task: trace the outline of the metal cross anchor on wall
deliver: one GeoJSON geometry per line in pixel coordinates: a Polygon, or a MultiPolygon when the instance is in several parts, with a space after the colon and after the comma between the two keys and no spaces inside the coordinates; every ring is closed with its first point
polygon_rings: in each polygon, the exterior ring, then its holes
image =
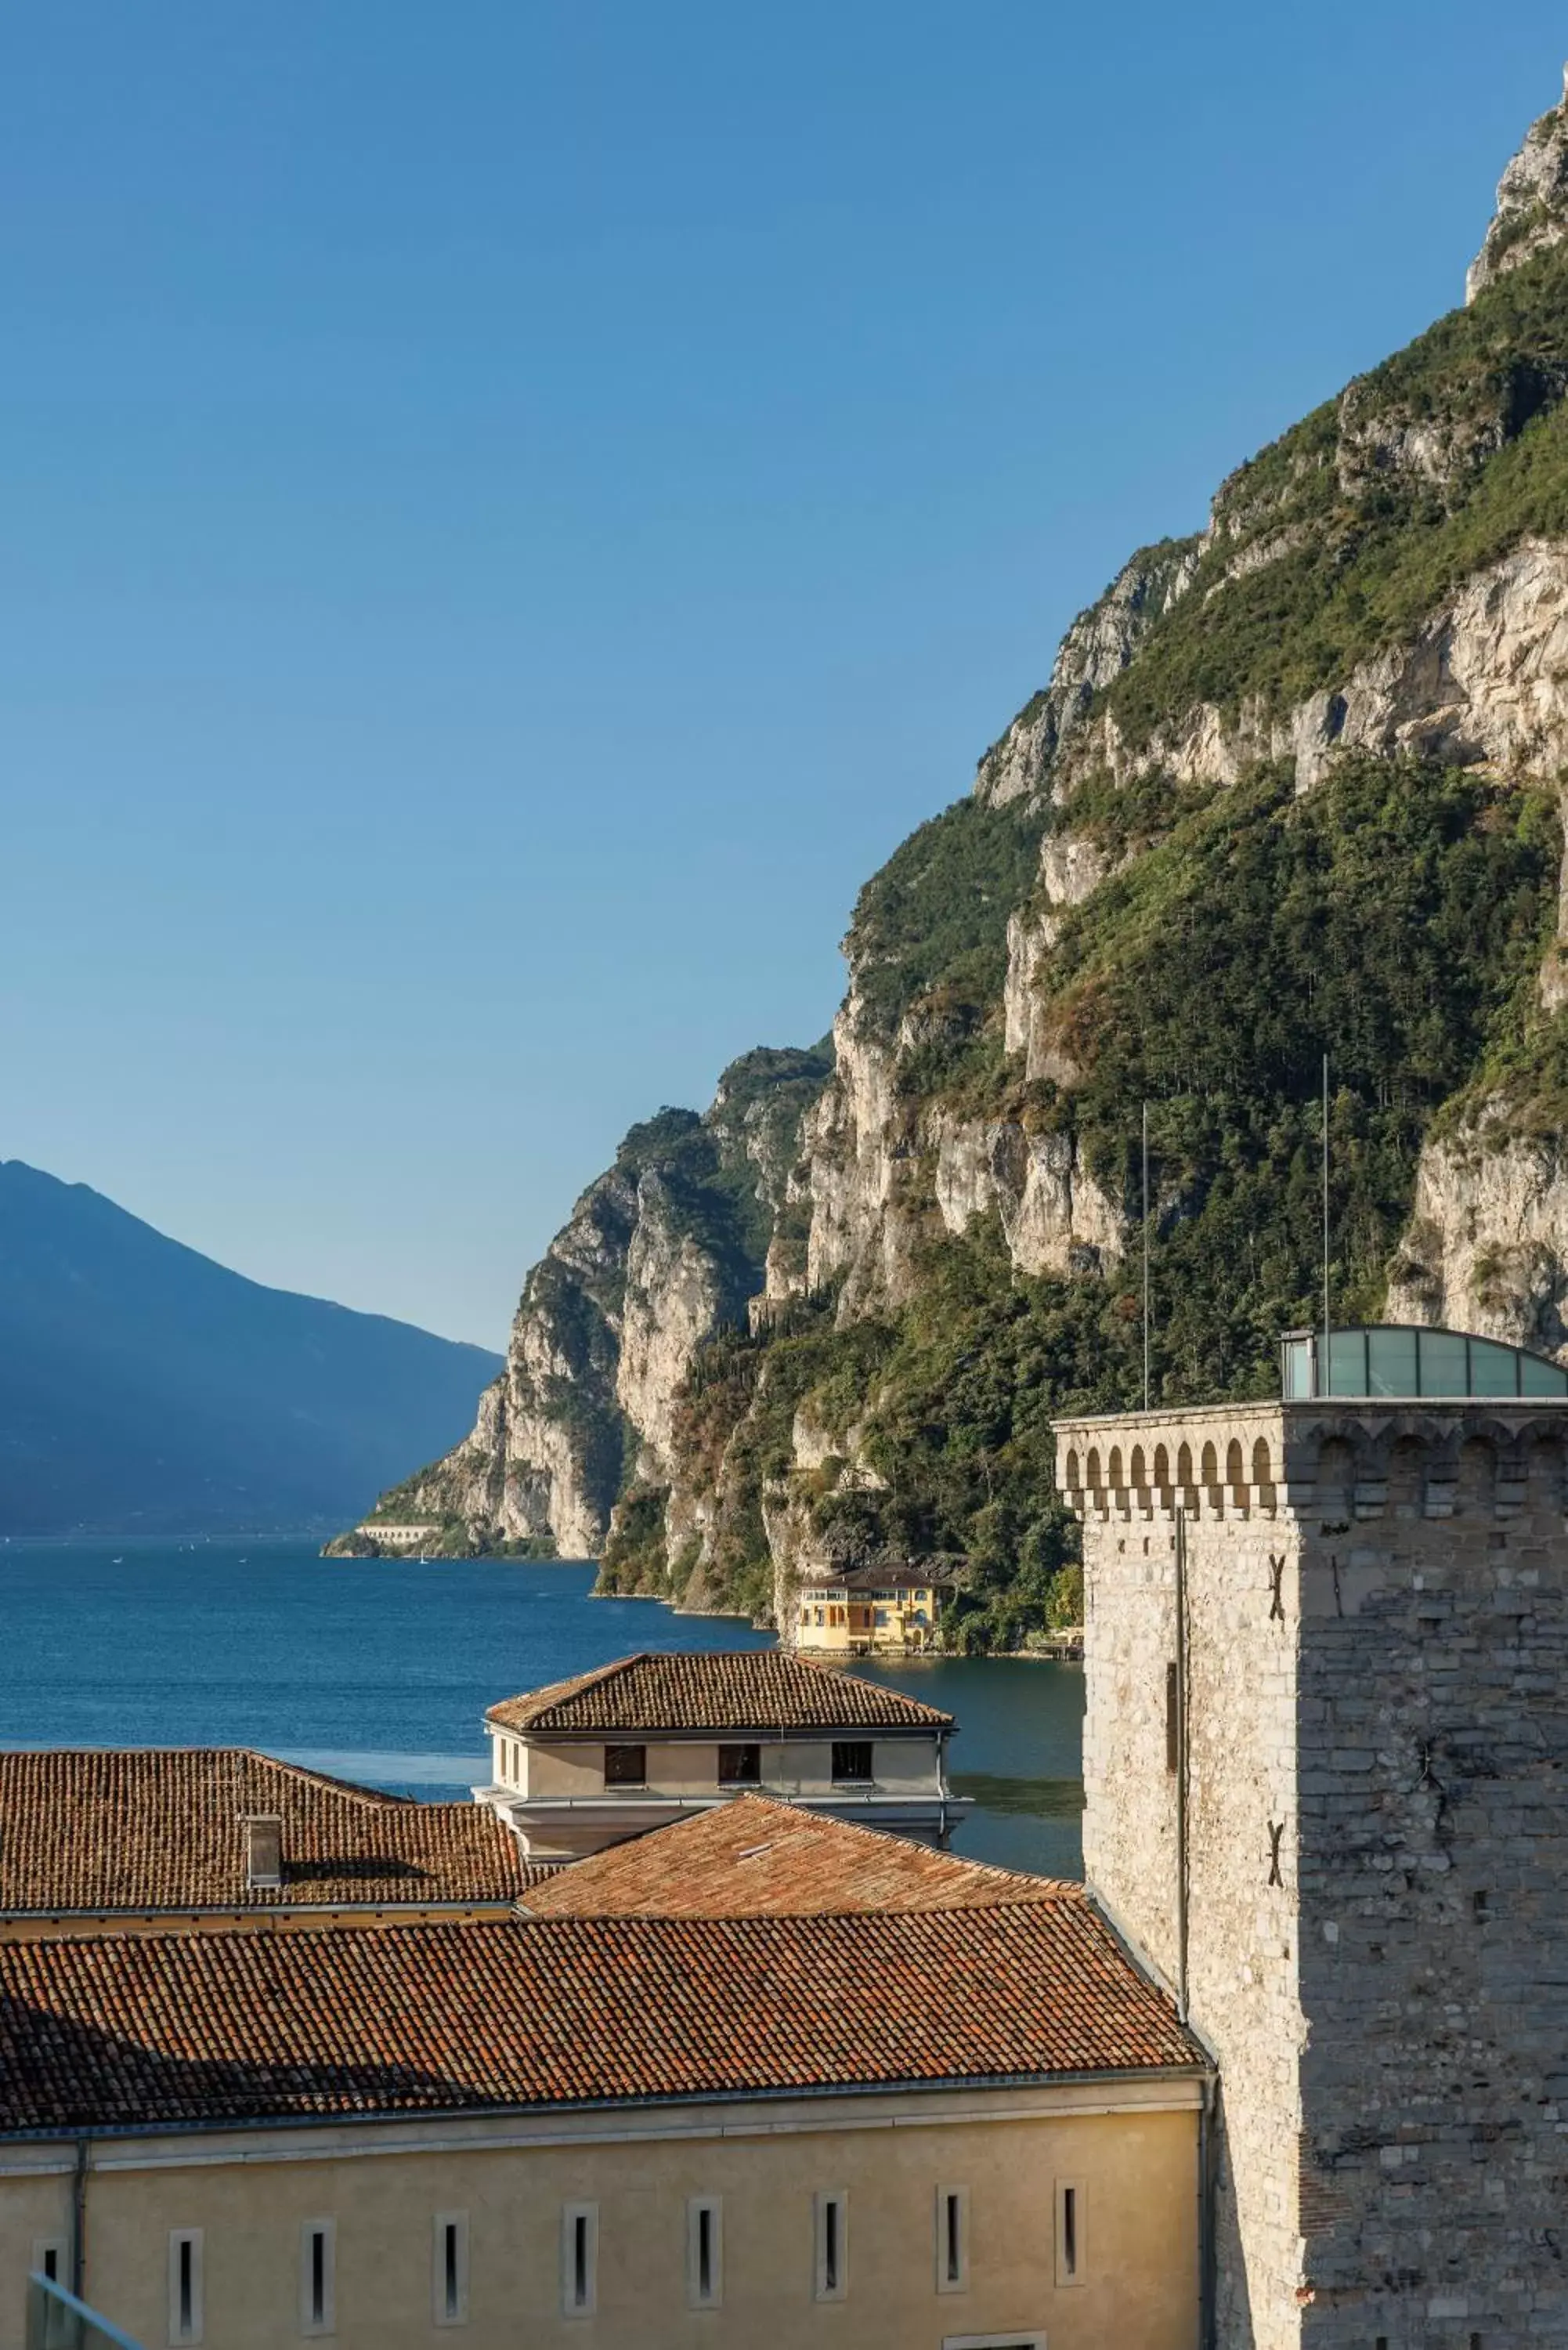
{"type": "Polygon", "coordinates": [[[1270,1620],[1285,1620],[1285,1611],[1282,1599],[1282,1576],[1286,1561],[1284,1554],[1277,1556],[1272,1554],[1268,1556],[1271,1580],[1271,1596],[1270,1620]]]}
{"type": "Polygon", "coordinates": [[[1269,1887],[1282,1886],[1282,1876],[1281,1866],[1281,1848],[1284,1827],[1284,1823],[1276,1824],[1270,1820],[1268,1826],[1271,1850],[1268,1883],[1269,1887]]]}

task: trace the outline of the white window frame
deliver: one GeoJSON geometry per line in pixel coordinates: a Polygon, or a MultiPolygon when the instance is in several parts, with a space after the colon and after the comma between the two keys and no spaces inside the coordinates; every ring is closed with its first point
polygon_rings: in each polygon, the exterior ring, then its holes
{"type": "Polygon", "coordinates": [[[1059,2289],[1069,2289],[1084,2285],[1087,2272],[1085,2216],[1085,2196],[1081,2179],[1060,2179],[1055,2182],[1054,2199],[1054,2206],[1055,2282],[1059,2289]],[[1073,2257],[1069,2262],[1065,2201],[1070,2194],[1073,2199],[1073,2257]]]}
{"type": "Polygon", "coordinates": [[[935,2266],[936,2288],[939,2293],[961,2293],[968,2291],[970,2281],[970,2191],[967,2187],[949,2184],[937,2187],[935,2203],[935,2266]],[[957,2205],[956,2249],[958,2257],[956,2273],[949,2273],[949,2211],[950,2200],[957,2205]]]}
{"type": "Polygon", "coordinates": [[[301,2222],[299,2240],[299,2333],[305,2338],[322,2338],[336,2333],[336,2220],[330,2218],[317,2217],[301,2222]],[[314,2272],[313,2245],[318,2238],[322,2244],[322,2285],[321,2308],[318,2315],[314,2305],[314,2272]]]}
{"type": "Polygon", "coordinates": [[[814,2197],[814,2300],[820,2302],[846,2300],[848,2288],[848,2224],[849,2200],[847,2189],[817,2191],[814,2197]],[[835,2274],[831,2284],[828,2280],[828,2234],[827,2215],[830,2208],[836,2210],[835,2274]]]}
{"type": "Polygon", "coordinates": [[[717,2195],[706,2195],[687,2199],[687,2299],[690,2309],[719,2308],[723,2301],[722,2198],[717,2195]],[[709,2220],[709,2270],[708,2291],[702,2289],[701,2252],[701,2220],[705,2213],[709,2220]]]}
{"type": "Polygon", "coordinates": [[[469,2218],[466,2210],[437,2212],[432,2220],[432,2321],[439,2328],[465,2324],[469,2318],[469,2218]],[[455,2290],[455,2305],[448,2299],[446,2253],[449,2230],[453,2242],[452,2279],[455,2290]]]}
{"type": "Polygon", "coordinates": [[[562,2206],[560,2252],[560,2297],[562,2314],[568,2318],[587,2318],[597,2314],[599,2214],[597,2202],[570,2202],[562,2206]],[[576,2258],[576,2233],[579,2221],[585,2224],[585,2253],[582,2282],[584,2291],[579,2299],[576,2258]]]}
{"type": "Polygon", "coordinates": [[[200,2229],[171,2230],[168,2238],[168,2339],[173,2350],[189,2350],[190,2345],[202,2344],[203,2336],[203,2235],[200,2229]],[[181,2327],[181,2252],[188,2246],[190,2253],[189,2325],[181,2327]]]}

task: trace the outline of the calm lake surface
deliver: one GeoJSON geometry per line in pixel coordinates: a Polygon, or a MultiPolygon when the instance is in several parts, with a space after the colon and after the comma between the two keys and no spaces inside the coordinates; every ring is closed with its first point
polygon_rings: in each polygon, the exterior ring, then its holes
{"type": "MultiPolygon", "coordinates": [[[[488,1703],[641,1649],[764,1648],[773,1640],[737,1619],[680,1616],[651,1601],[589,1598],[593,1567],[494,1561],[439,1563],[323,1560],[301,1544],[177,1545],[128,1539],[116,1542],[0,1542],[0,1746],[243,1743],[322,1771],[430,1799],[457,1797],[487,1770],[481,1719],[488,1703]]],[[[956,1714],[961,1728],[950,1758],[957,1790],[978,1799],[954,1846],[975,1857],[1067,1877],[1080,1875],[1082,1669],[1072,1666],[999,1660],[937,1659],[857,1669],[956,1714]]]]}

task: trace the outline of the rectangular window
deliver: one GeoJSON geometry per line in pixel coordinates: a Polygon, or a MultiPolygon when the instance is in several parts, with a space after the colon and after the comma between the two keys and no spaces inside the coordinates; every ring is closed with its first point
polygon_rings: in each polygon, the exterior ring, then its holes
{"type": "Polygon", "coordinates": [[[1057,2182],[1055,2192],[1055,2282],[1060,2288],[1083,2283],[1085,2272],[1083,2189],[1077,2182],[1057,2182]]]}
{"type": "Polygon", "coordinates": [[[169,2339],[171,2345],[199,2345],[202,2338],[202,2235],[201,2230],[171,2230],[168,2240],[169,2339]]]}
{"type": "Polygon", "coordinates": [[[688,2303],[692,2308],[719,2307],[722,2300],[722,2200],[717,2197],[698,2197],[687,2201],[687,2258],[688,2303]]]}
{"type": "Polygon", "coordinates": [[[718,1782],[721,1786],[758,1786],[761,1783],[761,1749],[758,1743],[721,1744],[718,1750],[718,1782]]]}
{"type": "Polygon", "coordinates": [[[1179,1770],[1179,1667],[1174,1661],[1167,1666],[1166,1683],[1166,1765],[1168,1773],[1173,1774],[1179,1770]]]}
{"type": "Polygon", "coordinates": [[[314,2220],[302,2224],[300,2241],[300,2333],[306,2336],[324,2336],[335,2332],[335,2250],[336,2222],[331,2220],[314,2220]]]}
{"type": "Polygon", "coordinates": [[[936,2191],[936,2276],[939,2293],[967,2291],[969,2281],[969,2191],[966,2188],[942,2187],[936,2191]]]}
{"type": "Polygon", "coordinates": [[[834,1742],[832,1745],[832,1780],[835,1784],[869,1784],[873,1778],[873,1752],[871,1742],[834,1742]]]}
{"type": "Polygon", "coordinates": [[[597,2273],[598,2215],[597,2203],[575,2203],[563,2206],[561,2250],[561,2294],[563,2314],[569,2316],[592,2315],[597,2308],[597,2273]]]}
{"type": "Polygon", "coordinates": [[[847,2296],[847,2193],[844,2190],[817,2193],[815,2199],[815,2296],[817,2301],[840,2300],[847,2296]]]}
{"type": "Polygon", "coordinates": [[[606,1745],[604,1752],[604,1783],[606,1787],[640,1788],[647,1785],[646,1746],[641,1744],[606,1745]]]}
{"type": "Polygon", "coordinates": [[[438,2327],[465,2324],[468,2320],[469,2251],[469,2227],[467,2212],[436,2213],[433,2224],[432,2269],[432,2315],[438,2327]]]}

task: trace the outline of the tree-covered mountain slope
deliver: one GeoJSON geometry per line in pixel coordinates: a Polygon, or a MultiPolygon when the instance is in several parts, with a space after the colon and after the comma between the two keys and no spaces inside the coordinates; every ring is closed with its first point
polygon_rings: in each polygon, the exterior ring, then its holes
{"type": "Polygon", "coordinates": [[[95,1191],[14,1161],[0,1162],[0,1532],[6,1534],[304,1533],[332,1525],[362,1504],[413,1448],[448,1442],[472,1413],[473,1393],[496,1365],[494,1356],[391,1320],[255,1284],[163,1235],[95,1191]]]}
{"type": "Polygon", "coordinates": [[[1069,1530],[1050,1495],[1053,1412],[1136,1401],[1141,1377],[1139,1122],[1149,1105],[1155,1396],[1195,1401],[1270,1389],[1279,1331],[1313,1315],[1319,1285],[1319,1071],[1332,1055],[1333,1287],[1345,1314],[1444,1320],[1568,1354],[1568,931],[1560,905],[1568,706],[1568,113],[1542,120],[1508,171],[1466,305],[1282,436],[1221,484],[1204,530],[1142,550],[1065,635],[1049,680],[981,760],[972,793],[908,839],[861,892],[846,944],[850,983],[826,1060],[802,1057],[784,1081],[691,1122],[704,1201],[731,1201],[744,1160],[745,1243],[716,1204],[661,1242],[660,1168],[634,1131],[630,1162],[592,1188],[524,1293],[506,1372],[467,1443],[413,1488],[470,1544],[529,1531],[601,1556],[605,1584],[790,1619],[799,1578],[848,1555],[945,1559],[957,1587],[950,1630],[965,1644],[1014,1643],[1077,1605],[1069,1530]],[[596,1448],[591,1509],[552,1464],[596,1448]],[[738,1135],[767,1102],[769,1147],[747,1159],[738,1135]],[[551,1300],[561,1280],[583,1305],[567,1340],[551,1300]]]}

